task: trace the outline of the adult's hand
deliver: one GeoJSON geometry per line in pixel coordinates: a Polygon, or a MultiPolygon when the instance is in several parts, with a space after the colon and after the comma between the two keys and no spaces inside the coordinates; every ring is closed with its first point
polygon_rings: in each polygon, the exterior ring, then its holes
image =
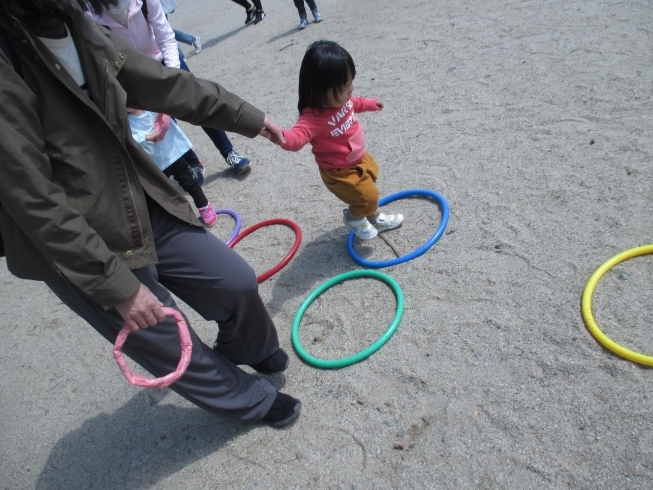
{"type": "Polygon", "coordinates": [[[282,129],[265,114],[263,126],[258,134],[268,139],[272,142],[278,145],[287,143],[283,135],[282,129]]]}
{"type": "Polygon", "coordinates": [[[164,321],[167,318],[162,309],[162,304],[158,299],[145,285],[141,284],[136,292],[128,299],[116,305],[115,307],[131,330],[132,332],[152,326],[164,321]]]}

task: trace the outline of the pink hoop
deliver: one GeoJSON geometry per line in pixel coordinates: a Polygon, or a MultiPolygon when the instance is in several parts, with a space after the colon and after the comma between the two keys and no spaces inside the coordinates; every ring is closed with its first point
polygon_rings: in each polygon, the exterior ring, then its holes
{"type": "Polygon", "coordinates": [[[182,315],[176,310],[172,308],[162,307],[164,313],[168,316],[174,317],[177,321],[181,344],[181,357],[176,370],[168,375],[159,378],[149,379],[139,375],[135,375],[127,365],[122,351],[122,347],[132,330],[125,324],[119,333],[113,348],[113,356],[121,372],[131,384],[155,389],[167,387],[181,378],[189,365],[192,351],[192,342],[187,325],[182,315]]]}

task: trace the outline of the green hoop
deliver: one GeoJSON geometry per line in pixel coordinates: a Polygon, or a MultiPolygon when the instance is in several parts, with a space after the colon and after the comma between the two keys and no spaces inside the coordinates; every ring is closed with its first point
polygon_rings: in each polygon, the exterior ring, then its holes
{"type": "Polygon", "coordinates": [[[392,337],[399,325],[403,314],[404,306],[403,294],[398,283],[388,275],[374,270],[357,270],[341,274],[327,281],[314,290],[301,305],[294,319],[291,334],[291,340],[296,353],[307,363],[318,368],[331,369],[337,369],[357,363],[365,359],[380,349],[392,337]],[[315,299],[328,289],[341,282],[358,277],[371,277],[383,281],[393,290],[397,304],[395,316],[387,329],[380,338],[367,348],[356,354],[342,359],[330,360],[319,359],[309,354],[302,346],[299,339],[299,329],[301,321],[305,312],[315,299]]]}

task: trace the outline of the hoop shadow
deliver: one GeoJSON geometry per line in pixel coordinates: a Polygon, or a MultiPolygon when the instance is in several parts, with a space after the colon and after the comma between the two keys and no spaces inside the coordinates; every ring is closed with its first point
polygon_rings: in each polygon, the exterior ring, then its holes
{"type": "Polygon", "coordinates": [[[305,244],[300,249],[288,265],[271,278],[274,282],[268,307],[270,311],[275,313],[280,310],[286,302],[298,297],[303,298],[319,284],[338,274],[360,268],[351,259],[347,253],[346,242],[346,228],[342,226],[323,234],[314,240],[305,244]]]}
{"type": "Polygon", "coordinates": [[[258,424],[246,424],[224,420],[199,408],[187,408],[157,403],[166,395],[165,391],[142,390],[121,408],[112,414],[103,413],[87,421],[79,428],[62,437],[53,448],[36,483],[36,490],[66,489],[71,490],[92,488],[103,489],[123,488],[138,489],[152,488],[159,482],[189,465],[220,449],[229,441],[255,428],[258,424]]]}
{"type": "MultiPolygon", "coordinates": [[[[359,265],[350,257],[347,247],[347,242],[349,231],[346,227],[342,226],[323,234],[314,240],[302,246],[291,262],[276,275],[271,278],[275,282],[271,292],[272,296],[267,306],[270,311],[275,313],[281,309],[286,301],[299,297],[303,300],[318,284],[336,275],[365,267],[359,265]]],[[[378,252],[375,244],[357,243],[358,255],[363,258],[367,258],[378,252]]],[[[440,203],[429,197],[418,195],[405,197],[401,199],[420,201],[435,205],[442,214],[443,209],[440,203]]],[[[395,251],[391,241],[383,240],[388,248],[395,251]]]]}

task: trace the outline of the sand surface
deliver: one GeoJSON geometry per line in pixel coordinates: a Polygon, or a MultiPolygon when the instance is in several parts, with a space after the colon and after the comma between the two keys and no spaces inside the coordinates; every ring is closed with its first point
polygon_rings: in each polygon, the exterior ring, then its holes
{"type": "MultiPolygon", "coordinates": [[[[339,41],[357,62],[356,94],[381,98],[386,110],[362,115],[369,150],[381,166],[379,186],[383,196],[407,189],[432,189],[446,198],[452,211],[446,233],[430,251],[415,260],[383,270],[402,285],[406,308],[399,330],[384,348],[362,363],[337,371],[317,370],[299,361],[290,344],[290,327],[301,302],[322,282],[340,273],[360,269],[348,256],[340,203],[322,186],[310,149],[288,154],[264,140],[232,136],[235,147],[254,161],[250,176],[235,178],[201,129],[183,125],[207,168],[206,193],[215,206],[237,210],[245,227],[273,217],[292,218],[303,230],[302,246],[290,265],[259,287],[292,361],[287,373],[270,381],[303,401],[302,417],[287,430],[227,422],[197,409],[171,391],[148,391],[128,385],[113,362],[110,345],[55,298],[42,284],[16,280],[0,264],[2,341],[0,345],[0,487],[9,489],[420,488],[652,488],[653,454],[651,371],[604,351],[585,329],[580,312],[580,295],[590,275],[604,261],[623,250],[653,242],[652,1],[317,0],[325,22],[297,31],[297,13],[291,0],[263,0],[268,17],[259,25],[244,27],[244,9],[226,0],[180,0],[180,9],[169,18],[174,27],[202,36],[204,50],[187,61],[196,75],[218,81],[287,127],[295,122],[299,64],[309,42],[321,38],[339,41]]],[[[388,288],[374,279],[361,279],[330,289],[308,311],[302,325],[302,343],[315,355],[334,358],[352,354],[380,337],[395,313],[395,299],[388,288]]],[[[599,283],[594,300],[595,317],[607,335],[630,348],[653,355],[653,256],[643,256],[618,265],[599,283]]],[[[387,208],[405,213],[405,226],[386,235],[401,254],[421,246],[440,224],[440,208],[427,198],[398,200],[387,208]]],[[[278,225],[252,234],[236,247],[259,273],[270,268],[288,252],[295,238],[289,229],[278,225]]],[[[212,344],[217,329],[181,304],[201,338],[212,344]]],[[[386,242],[377,240],[357,251],[371,260],[394,257],[386,242]]],[[[213,232],[224,240],[231,234],[233,222],[224,216],[213,232]]]]}

